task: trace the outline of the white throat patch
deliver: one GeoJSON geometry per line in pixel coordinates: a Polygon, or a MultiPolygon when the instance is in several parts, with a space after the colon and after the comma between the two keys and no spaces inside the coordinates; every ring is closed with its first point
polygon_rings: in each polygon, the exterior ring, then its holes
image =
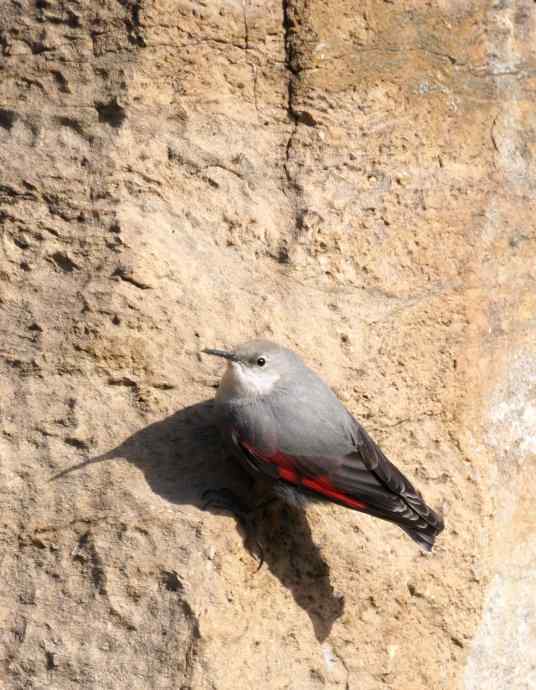
{"type": "Polygon", "coordinates": [[[220,384],[216,397],[217,400],[222,401],[245,399],[249,399],[265,395],[270,393],[279,378],[279,374],[269,370],[259,370],[243,364],[234,362],[230,362],[220,384]]]}

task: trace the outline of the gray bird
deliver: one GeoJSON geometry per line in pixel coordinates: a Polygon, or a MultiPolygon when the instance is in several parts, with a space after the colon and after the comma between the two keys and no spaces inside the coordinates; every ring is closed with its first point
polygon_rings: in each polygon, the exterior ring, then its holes
{"type": "MultiPolygon", "coordinates": [[[[363,428],[341,403],[331,389],[292,351],[266,340],[254,340],[238,346],[233,352],[205,348],[204,353],[225,358],[228,364],[216,396],[217,424],[233,455],[249,473],[256,477],[268,478],[274,493],[288,502],[301,505],[306,498],[325,500],[395,523],[424,549],[431,550],[436,537],[444,528],[443,519],[427,506],[421,494],[390,461],[363,428]]],[[[230,498],[228,493],[220,495],[220,505],[230,498]]],[[[209,503],[218,502],[214,496],[219,492],[206,492],[212,496],[209,503]]]]}

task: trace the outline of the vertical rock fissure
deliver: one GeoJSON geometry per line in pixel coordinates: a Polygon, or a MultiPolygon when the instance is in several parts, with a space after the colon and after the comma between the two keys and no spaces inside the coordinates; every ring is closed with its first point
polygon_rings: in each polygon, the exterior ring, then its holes
{"type": "Polygon", "coordinates": [[[247,0],[243,0],[242,5],[243,14],[244,30],[244,37],[246,56],[249,50],[249,29],[247,15],[247,0]]]}
{"type": "MultiPolygon", "coordinates": [[[[284,190],[293,210],[293,225],[289,234],[290,241],[298,235],[302,224],[303,212],[299,202],[300,191],[295,172],[291,171],[291,163],[294,141],[299,125],[299,118],[295,107],[297,83],[300,73],[300,68],[298,54],[296,48],[296,35],[294,19],[292,15],[296,13],[297,9],[293,0],[282,0],[282,11],[285,58],[285,66],[288,74],[287,87],[287,115],[291,128],[289,136],[286,143],[284,164],[285,184],[284,190]]],[[[289,259],[289,242],[287,238],[280,247],[279,258],[281,262],[286,263],[289,259]]]]}
{"type": "Polygon", "coordinates": [[[247,12],[247,0],[243,0],[242,5],[244,32],[244,46],[245,60],[252,72],[253,89],[253,97],[254,105],[257,115],[259,112],[257,96],[257,69],[255,64],[249,60],[250,45],[249,28],[247,12]]]}

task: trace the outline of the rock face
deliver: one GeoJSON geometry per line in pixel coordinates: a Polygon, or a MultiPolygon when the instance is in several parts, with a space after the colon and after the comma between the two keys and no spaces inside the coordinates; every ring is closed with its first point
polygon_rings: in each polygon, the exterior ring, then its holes
{"type": "Polygon", "coordinates": [[[527,0],[459,2],[314,0],[4,0],[0,9],[0,186],[1,476],[0,639],[2,688],[172,689],[527,690],[536,686],[536,518],[533,485],[536,448],[536,163],[536,6],[527,0]],[[300,351],[435,506],[444,512],[447,526],[432,557],[425,557],[398,528],[336,507],[313,506],[304,517],[277,506],[267,509],[259,529],[268,562],[258,573],[232,517],[199,510],[202,490],[223,485],[246,491],[243,477],[224,456],[211,425],[211,400],[222,366],[199,355],[201,347],[231,345],[255,336],[269,337],[300,351]]]}

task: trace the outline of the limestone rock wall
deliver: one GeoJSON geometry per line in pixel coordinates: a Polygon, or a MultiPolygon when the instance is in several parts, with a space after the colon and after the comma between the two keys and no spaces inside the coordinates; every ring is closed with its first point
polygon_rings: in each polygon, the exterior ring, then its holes
{"type": "Polygon", "coordinates": [[[355,1],[349,0],[4,0],[0,7],[0,502],[0,678],[4,689],[163,689],[528,690],[536,686],[536,549],[533,481],[536,449],[536,250],[536,5],[528,0],[355,1]],[[211,403],[222,365],[199,355],[201,347],[231,345],[258,334],[295,348],[325,378],[393,459],[445,515],[447,526],[432,557],[425,557],[398,528],[339,508],[314,506],[303,516],[272,506],[260,526],[268,563],[258,573],[232,517],[199,510],[204,488],[226,485],[243,491],[243,478],[223,454],[211,425],[211,403]]]}

